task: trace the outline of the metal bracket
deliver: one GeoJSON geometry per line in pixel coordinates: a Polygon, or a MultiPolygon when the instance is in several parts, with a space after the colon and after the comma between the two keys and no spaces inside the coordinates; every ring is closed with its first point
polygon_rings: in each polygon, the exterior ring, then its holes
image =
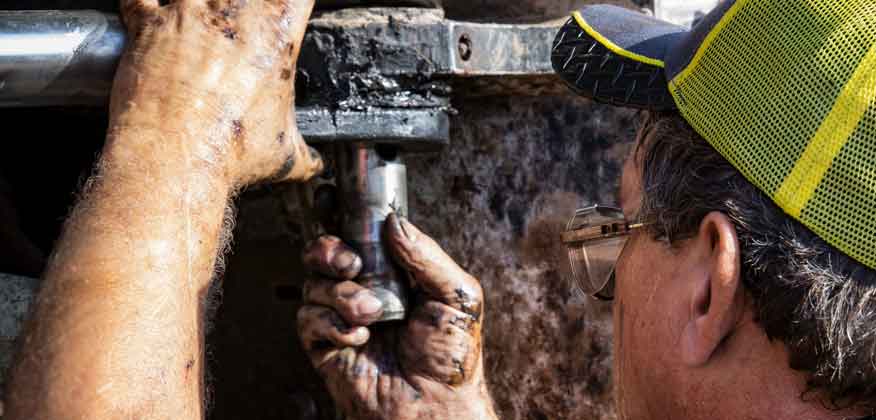
{"type": "MultiPolygon", "coordinates": [[[[562,93],[561,85],[553,75],[550,63],[550,44],[559,22],[536,25],[505,25],[459,22],[445,19],[440,9],[416,8],[359,8],[317,13],[312,21],[302,49],[296,90],[299,119],[303,135],[312,143],[376,139],[398,144],[409,150],[427,150],[446,144],[449,139],[450,98],[455,95],[542,94],[553,89],[562,93]]],[[[107,103],[116,65],[124,49],[126,34],[117,16],[91,11],[28,11],[24,12],[0,12],[0,107],[103,105],[107,103]]]]}

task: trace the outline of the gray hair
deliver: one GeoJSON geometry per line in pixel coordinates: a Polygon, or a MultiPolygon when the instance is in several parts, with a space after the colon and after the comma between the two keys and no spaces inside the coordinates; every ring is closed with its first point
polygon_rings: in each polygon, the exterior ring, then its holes
{"type": "Polygon", "coordinates": [[[695,235],[703,218],[711,211],[725,213],[735,224],[742,252],[741,269],[742,280],[752,299],[757,322],[771,339],[783,342],[789,351],[791,368],[808,373],[809,391],[821,391],[829,404],[836,408],[858,406],[876,409],[876,271],[862,265],[831,246],[801,224],[784,213],[772,200],[753,185],[675,113],[645,113],[639,133],[639,155],[642,172],[643,202],[640,214],[642,219],[653,223],[649,228],[654,238],[665,238],[673,242],[695,235]]]}

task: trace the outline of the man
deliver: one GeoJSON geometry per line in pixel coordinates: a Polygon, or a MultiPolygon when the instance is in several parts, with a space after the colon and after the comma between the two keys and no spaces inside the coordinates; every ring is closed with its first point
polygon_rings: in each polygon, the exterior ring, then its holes
{"type": "MultiPolygon", "coordinates": [[[[562,239],[571,253],[575,283],[589,294],[614,301],[616,397],[621,418],[747,418],[842,419],[871,415],[876,401],[876,291],[871,195],[873,175],[871,122],[876,74],[866,70],[876,56],[876,10],[867,2],[741,0],[723,4],[691,33],[614,7],[588,7],[565,25],[557,39],[554,61],[559,72],[577,91],[603,101],[647,108],[636,146],[625,165],[620,194],[621,210],[595,206],[576,215],[562,239]]],[[[8,418],[192,418],[202,415],[200,307],[220,247],[224,204],[236,186],[266,178],[304,179],[320,167],[316,159],[304,151],[293,122],[282,118],[291,98],[271,96],[292,89],[283,70],[292,67],[310,5],[292,1],[231,4],[183,0],[165,6],[144,0],[125,2],[126,18],[135,40],[115,83],[109,140],[92,186],[73,214],[48,271],[35,318],[10,386],[8,418]],[[292,159],[270,161],[282,147],[292,159]]],[[[304,259],[321,277],[309,281],[298,318],[300,337],[334,397],[351,419],[496,419],[484,379],[481,344],[483,293],[476,280],[451,260],[434,241],[404,219],[391,214],[385,236],[398,263],[411,274],[417,296],[408,321],[376,325],[382,306],[372,293],[353,282],[362,260],[336,238],[322,237],[307,248],[304,259]]]]}
{"type": "MultiPolygon", "coordinates": [[[[576,285],[601,299],[614,299],[615,391],[618,413],[624,419],[846,419],[872,416],[876,405],[876,254],[876,162],[876,9],[871,2],[739,0],[724,2],[691,31],[612,6],[592,6],[574,14],[557,36],[553,58],[557,71],[575,91],[604,102],[647,109],[633,150],[625,164],[620,191],[621,209],[594,206],[576,214],[563,236],[576,285]]],[[[410,224],[392,216],[386,233],[399,263],[411,272],[424,302],[402,326],[373,325],[380,310],[367,291],[349,281],[356,276],[355,256],[335,238],[324,238],[311,246],[304,259],[324,275],[344,282],[323,279],[311,282],[305,297],[312,303],[299,312],[300,335],[336,400],[352,418],[495,418],[484,385],[480,339],[481,299],[475,281],[443,254],[436,244],[410,224]]]]}

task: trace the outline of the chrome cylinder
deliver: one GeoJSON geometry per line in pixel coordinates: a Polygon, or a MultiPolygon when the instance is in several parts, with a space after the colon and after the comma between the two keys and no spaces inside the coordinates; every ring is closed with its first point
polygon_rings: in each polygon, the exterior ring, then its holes
{"type": "Polygon", "coordinates": [[[16,107],[58,105],[103,105],[107,103],[118,61],[124,49],[126,37],[124,28],[117,16],[91,11],[0,11],[0,107],[16,107]]]}
{"type": "Polygon", "coordinates": [[[338,146],[336,153],[337,184],[342,195],[343,211],[341,223],[341,236],[362,256],[363,268],[356,281],[375,292],[383,304],[383,316],[380,321],[404,320],[407,304],[407,291],[404,274],[397,268],[383,243],[382,234],[386,218],[392,213],[407,216],[408,211],[406,167],[396,147],[363,143],[353,143],[338,146]]]}

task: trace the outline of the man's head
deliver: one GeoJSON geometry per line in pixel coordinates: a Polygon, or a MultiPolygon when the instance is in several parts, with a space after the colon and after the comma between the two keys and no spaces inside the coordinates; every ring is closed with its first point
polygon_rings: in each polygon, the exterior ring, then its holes
{"type": "Polygon", "coordinates": [[[624,418],[742,418],[751,413],[803,416],[807,410],[844,409],[836,415],[867,411],[876,404],[876,273],[832,247],[781,210],[692,129],[679,115],[672,113],[645,113],[635,148],[625,164],[621,190],[622,207],[629,222],[647,222],[647,228],[632,234],[618,262],[615,300],[616,380],[619,409],[624,418]]]}
{"type": "MultiPolygon", "coordinates": [[[[572,89],[597,101],[649,110],[634,151],[625,166],[621,200],[628,224],[570,226],[563,239],[574,255],[587,255],[597,241],[630,234],[616,267],[615,316],[617,393],[624,418],[680,418],[821,417],[872,411],[876,403],[876,163],[876,5],[856,0],[725,0],[691,29],[610,5],[591,5],[575,13],[558,33],[551,58],[556,71],[572,89]]],[[[605,263],[594,256],[582,259],[591,287],[601,284],[588,269],[605,263]]]]}

